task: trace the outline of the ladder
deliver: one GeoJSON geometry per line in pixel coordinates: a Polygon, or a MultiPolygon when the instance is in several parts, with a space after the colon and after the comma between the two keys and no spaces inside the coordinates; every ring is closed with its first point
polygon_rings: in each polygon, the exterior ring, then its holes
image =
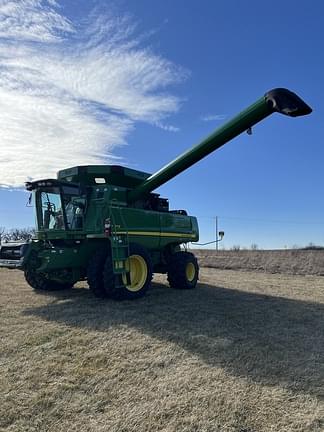
{"type": "MultiPolygon", "coordinates": [[[[129,239],[128,230],[120,207],[110,206],[110,215],[112,228],[111,241],[111,249],[112,255],[113,271],[115,275],[121,275],[126,274],[127,283],[130,283],[130,277],[128,265],[129,249],[129,239]],[[115,219],[115,215],[113,210],[119,211],[119,219],[122,223],[123,229],[123,233],[118,233],[115,219]]],[[[117,279],[121,281],[121,277],[117,279]]]]}

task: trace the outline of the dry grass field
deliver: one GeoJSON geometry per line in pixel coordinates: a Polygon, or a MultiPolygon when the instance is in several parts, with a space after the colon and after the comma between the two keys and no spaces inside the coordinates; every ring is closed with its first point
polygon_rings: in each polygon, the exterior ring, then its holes
{"type": "Polygon", "coordinates": [[[201,266],[212,268],[251,271],[260,271],[270,273],[278,273],[306,275],[315,275],[324,276],[324,250],[313,250],[292,249],[288,250],[241,250],[237,251],[233,250],[194,250],[195,254],[199,260],[201,266]]]}
{"type": "Polygon", "coordinates": [[[101,301],[92,297],[84,285],[79,285],[71,291],[44,295],[34,293],[26,284],[21,272],[0,270],[1,319],[0,396],[0,431],[73,431],[146,432],[151,431],[234,432],[291,431],[324,431],[324,278],[317,276],[300,276],[209,269],[201,269],[200,284],[196,290],[184,292],[168,289],[164,277],[157,277],[148,297],[134,302],[101,301]]]}

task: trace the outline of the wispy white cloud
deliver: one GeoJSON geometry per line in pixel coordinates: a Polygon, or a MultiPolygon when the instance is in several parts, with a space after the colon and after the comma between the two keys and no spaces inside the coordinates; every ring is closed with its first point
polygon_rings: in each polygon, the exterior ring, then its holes
{"type": "Polygon", "coordinates": [[[211,121],[220,121],[225,119],[226,117],[226,115],[220,114],[206,114],[208,115],[201,116],[201,120],[204,121],[208,122],[211,121]]]}
{"type": "Polygon", "coordinates": [[[158,121],[158,122],[155,123],[155,125],[163,130],[171,132],[179,132],[180,130],[181,129],[172,125],[163,123],[158,121]]]}
{"type": "Polygon", "coordinates": [[[0,3],[0,36],[7,39],[11,38],[18,39],[25,41],[31,41],[54,42],[62,38],[64,33],[70,33],[74,31],[73,26],[66,18],[58,13],[55,9],[58,5],[55,0],[41,1],[43,0],[2,0],[0,3]]]}
{"type": "Polygon", "coordinates": [[[111,162],[114,158],[112,153],[116,146],[125,144],[127,135],[139,120],[173,132],[178,129],[162,120],[179,109],[181,100],[167,91],[168,86],[179,82],[186,77],[186,72],[142,45],[144,40],[136,36],[136,26],[130,17],[116,17],[112,15],[93,13],[84,23],[73,23],[63,16],[55,0],[31,0],[11,1],[1,0],[0,5],[0,123],[1,130],[0,145],[0,187],[20,187],[28,177],[37,178],[54,176],[57,170],[72,165],[111,162]]]}

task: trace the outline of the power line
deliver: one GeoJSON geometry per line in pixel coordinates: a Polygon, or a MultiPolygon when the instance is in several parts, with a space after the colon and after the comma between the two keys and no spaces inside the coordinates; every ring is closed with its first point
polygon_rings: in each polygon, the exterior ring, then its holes
{"type": "MultiPolygon", "coordinates": [[[[218,216],[218,218],[225,220],[237,220],[254,222],[271,223],[289,224],[304,225],[324,225],[324,220],[323,222],[307,221],[303,221],[281,220],[265,219],[257,218],[240,217],[232,216],[218,216]]],[[[215,216],[206,216],[198,215],[197,218],[202,219],[208,219],[215,220],[215,216]]]]}

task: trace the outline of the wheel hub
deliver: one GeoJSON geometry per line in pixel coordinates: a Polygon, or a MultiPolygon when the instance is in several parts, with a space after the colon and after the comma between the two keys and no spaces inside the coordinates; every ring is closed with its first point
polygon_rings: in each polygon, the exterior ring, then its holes
{"type": "Polygon", "coordinates": [[[186,266],[186,277],[189,282],[191,282],[193,281],[195,277],[196,271],[194,264],[192,262],[188,262],[186,266]]]}
{"type": "Polygon", "coordinates": [[[127,265],[129,269],[130,277],[130,283],[127,283],[127,279],[125,273],[122,277],[123,282],[125,286],[129,291],[136,292],[143,288],[147,278],[148,272],[147,265],[143,257],[139,255],[132,255],[128,258],[127,265]]]}

